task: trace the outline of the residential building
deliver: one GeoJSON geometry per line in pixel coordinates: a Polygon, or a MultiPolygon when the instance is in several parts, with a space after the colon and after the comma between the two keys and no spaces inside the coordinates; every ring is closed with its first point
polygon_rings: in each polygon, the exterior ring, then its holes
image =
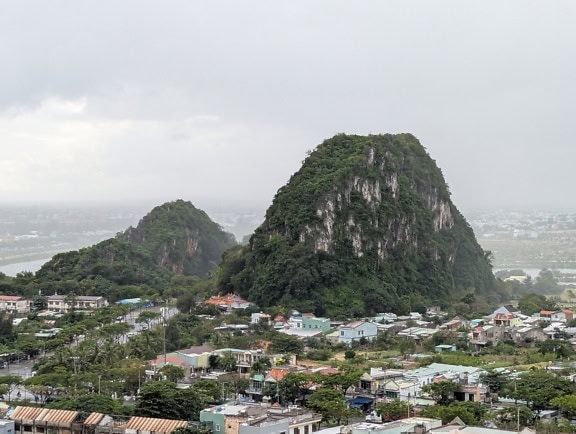
{"type": "Polygon", "coordinates": [[[329,331],[331,327],[331,320],[327,318],[303,316],[302,319],[302,326],[303,330],[313,330],[323,332],[323,333],[329,331]]]}
{"type": "Polygon", "coordinates": [[[504,314],[506,313],[499,313],[495,315],[493,321],[494,325],[498,327],[521,327],[523,324],[522,320],[514,313],[504,314]]]}
{"type": "Polygon", "coordinates": [[[47,307],[48,311],[66,313],[75,310],[92,310],[104,307],[108,305],[108,301],[104,297],[98,296],[81,296],[67,295],[67,296],[55,294],[47,297],[47,307]]]}
{"type": "Polygon", "coordinates": [[[200,421],[212,424],[212,434],[310,434],[316,430],[321,420],[321,415],[297,407],[285,408],[242,404],[234,405],[227,404],[216,407],[205,409],[200,412],[200,421]]]}
{"type": "Polygon", "coordinates": [[[457,350],[455,349],[457,349],[455,344],[441,344],[436,346],[435,347],[435,352],[439,352],[437,353],[444,352],[452,352],[457,350]]]}
{"type": "Polygon", "coordinates": [[[258,324],[262,323],[267,325],[271,324],[271,319],[270,315],[260,312],[258,313],[252,313],[251,316],[251,324],[258,324]]]}
{"type": "Polygon", "coordinates": [[[509,339],[514,341],[514,343],[521,346],[530,347],[534,347],[536,342],[542,341],[546,339],[546,336],[544,332],[540,327],[534,326],[525,326],[518,328],[513,328],[506,330],[504,336],[509,339]]]}
{"type": "Polygon", "coordinates": [[[20,296],[0,295],[0,311],[3,311],[13,313],[26,313],[30,312],[31,305],[31,301],[20,296]]]}
{"type": "Polygon", "coordinates": [[[352,424],[342,428],[340,432],[343,434],[402,434],[414,432],[415,428],[420,426],[424,429],[423,433],[429,432],[428,430],[442,426],[442,421],[438,419],[433,419],[418,417],[410,417],[412,418],[401,419],[396,421],[379,424],[364,422],[352,424]]]}
{"type": "Polygon", "coordinates": [[[356,321],[339,327],[339,341],[349,345],[350,344],[355,341],[359,341],[363,339],[370,340],[368,341],[375,339],[377,335],[377,326],[375,323],[363,321],[356,321]]]}
{"type": "Polygon", "coordinates": [[[226,313],[231,313],[233,309],[246,309],[253,304],[234,294],[230,293],[224,296],[213,296],[204,302],[206,304],[211,305],[216,307],[220,310],[226,313]]]}
{"type": "Polygon", "coordinates": [[[571,321],[574,317],[574,312],[568,309],[564,309],[559,311],[554,312],[551,316],[551,321],[554,322],[560,322],[565,323],[571,321]]]}
{"type": "Polygon", "coordinates": [[[264,357],[265,355],[264,351],[260,349],[256,350],[244,350],[229,348],[224,348],[213,351],[215,352],[212,353],[221,357],[228,353],[232,354],[235,358],[237,367],[239,373],[247,373],[252,367],[256,361],[264,357]]]}
{"type": "Polygon", "coordinates": [[[470,336],[470,344],[475,346],[479,349],[484,347],[490,342],[494,343],[496,340],[500,339],[503,335],[503,331],[500,327],[496,327],[492,325],[486,325],[480,326],[474,328],[469,336],[470,336]]]}
{"type": "Polygon", "coordinates": [[[460,329],[469,327],[469,322],[466,318],[459,316],[455,316],[453,319],[445,323],[440,328],[445,329],[449,331],[457,331],[460,329]]]}

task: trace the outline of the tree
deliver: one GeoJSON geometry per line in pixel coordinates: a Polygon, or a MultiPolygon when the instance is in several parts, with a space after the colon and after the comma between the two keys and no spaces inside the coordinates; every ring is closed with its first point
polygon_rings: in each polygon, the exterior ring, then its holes
{"type": "Polygon", "coordinates": [[[300,354],[303,352],[304,346],[302,341],[296,337],[282,333],[275,333],[271,340],[271,344],[270,349],[273,353],[288,354],[300,354]]]}
{"type": "Polygon", "coordinates": [[[515,383],[512,390],[509,391],[509,396],[514,399],[527,401],[529,407],[533,410],[542,410],[555,398],[568,394],[574,393],[575,389],[574,384],[567,380],[542,370],[533,370],[521,374],[515,383]]]}
{"type": "Polygon", "coordinates": [[[22,377],[15,375],[8,375],[4,376],[0,376],[0,384],[6,386],[6,392],[8,395],[8,401],[12,400],[11,399],[11,395],[23,382],[22,377]]]}
{"type": "Polygon", "coordinates": [[[252,366],[252,371],[256,373],[262,373],[269,370],[271,367],[271,362],[269,358],[267,357],[262,357],[254,362],[252,366]]]}
{"type": "Polygon", "coordinates": [[[533,289],[543,294],[557,294],[561,292],[561,288],[558,283],[557,279],[552,271],[548,269],[542,269],[539,273],[535,280],[533,284],[533,289]]]}
{"type": "Polygon", "coordinates": [[[426,406],[422,413],[424,417],[439,419],[445,424],[450,422],[458,416],[466,425],[480,425],[483,421],[487,410],[482,403],[466,401],[468,402],[453,402],[447,405],[426,406]]]}
{"type": "Polygon", "coordinates": [[[526,315],[531,315],[542,310],[550,310],[552,311],[557,310],[557,306],[555,302],[546,298],[545,296],[540,294],[530,293],[521,298],[518,303],[518,307],[521,312],[526,315]]]}
{"type": "Polygon", "coordinates": [[[183,368],[179,366],[167,364],[160,368],[159,372],[164,376],[166,380],[175,383],[184,378],[185,378],[185,372],[183,368]]]}
{"type": "Polygon", "coordinates": [[[146,324],[146,328],[149,330],[151,328],[151,324],[155,321],[161,318],[161,314],[158,312],[146,310],[140,313],[136,320],[137,323],[142,324],[146,324]]]}
{"type": "Polygon", "coordinates": [[[236,358],[232,352],[228,351],[223,354],[220,358],[218,362],[218,367],[227,372],[232,372],[237,370],[237,365],[236,358]]]}
{"type": "Polygon", "coordinates": [[[200,380],[192,385],[193,390],[197,391],[202,398],[204,402],[219,402],[221,398],[222,393],[222,389],[217,381],[211,380],[200,380]]]}
{"type": "Polygon", "coordinates": [[[493,369],[488,369],[480,375],[480,382],[488,386],[491,393],[499,394],[502,390],[506,387],[510,380],[509,374],[506,372],[500,371],[493,369]]]}
{"type": "Polygon", "coordinates": [[[452,381],[440,381],[442,382],[433,383],[426,385],[422,387],[422,391],[427,393],[439,404],[445,405],[453,401],[454,401],[454,393],[462,391],[462,386],[459,384],[452,381]]]}
{"type": "Polygon", "coordinates": [[[520,406],[518,407],[505,407],[500,410],[496,412],[496,417],[498,421],[498,426],[504,429],[516,429],[519,421],[521,427],[526,426],[531,424],[533,417],[533,413],[531,409],[526,406],[520,406]]]}
{"type": "Polygon", "coordinates": [[[308,374],[300,373],[289,373],[279,382],[278,386],[280,398],[280,402],[284,405],[297,403],[303,396],[304,386],[310,382],[310,377],[308,374]]]}
{"type": "Polygon", "coordinates": [[[412,405],[406,401],[394,400],[389,402],[379,403],[376,404],[376,410],[377,414],[381,417],[383,421],[392,421],[407,417],[412,413],[412,405]]]}
{"type": "Polygon", "coordinates": [[[353,350],[346,350],[344,355],[346,360],[354,359],[356,356],[356,352],[353,350]]]}
{"type": "Polygon", "coordinates": [[[572,418],[576,416],[576,395],[565,395],[552,399],[550,402],[551,405],[560,409],[567,417],[572,418]]]}
{"type": "Polygon", "coordinates": [[[185,420],[197,420],[200,412],[204,405],[201,396],[193,389],[178,389],[174,383],[166,381],[150,381],[142,385],[138,396],[134,413],[137,416],[185,420]]]}
{"type": "Polygon", "coordinates": [[[347,424],[349,418],[360,414],[359,410],[349,409],[346,405],[346,401],[343,395],[337,390],[329,388],[320,388],[309,397],[307,404],[308,407],[322,415],[322,421],[329,423],[333,422],[339,425],[342,423],[347,424]]]}
{"type": "Polygon", "coordinates": [[[565,341],[557,339],[550,339],[543,341],[537,343],[538,351],[542,354],[555,354],[556,358],[568,358],[573,351],[570,349],[565,341]]]}
{"type": "Polygon", "coordinates": [[[96,394],[88,394],[75,398],[66,397],[64,398],[59,398],[47,405],[48,408],[67,410],[74,410],[88,413],[97,412],[107,414],[121,414],[123,405],[121,401],[112,398],[106,395],[96,394]]]}

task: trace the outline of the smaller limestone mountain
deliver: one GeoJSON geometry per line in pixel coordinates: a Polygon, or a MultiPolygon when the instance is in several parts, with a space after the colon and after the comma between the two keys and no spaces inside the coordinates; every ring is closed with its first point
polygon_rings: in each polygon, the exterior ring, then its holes
{"type": "Polygon", "coordinates": [[[472,230],[450,199],[450,193],[440,170],[417,139],[409,134],[366,136],[354,136],[340,134],[319,145],[305,160],[302,167],[276,195],[263,223],[255,232],[248,246],[227,251],[218,275],[221,289],[235,291],[262,306],[279,304],[314,311],[318,314],[359,315],[370,312],[422,310],[428,304],[448,304],[465,298],[467,294],[489,297],[495,294],[495,283],[488,256],[477,243],[472,230]]]}
{"type": "MultiPolygon", "coordinates": [[[[76,282],[69,284],[77,289],[79,284],[83,293],[100,293],[98,286],[103,286],[108,282],[117,285],[147,285],[157,288],[165,287],[172,275],[197,276],[202,277],[217,268],[223,252],[236,244],[234,236],[223,231],[219,225],[212,221],[205,212],[196,208],[189,202],[178,200],[154,208],[149,214],[142,218],[137,226],[129,228],[112,239],[106,240],[88,248],[56,255],[36,273],[36,277],[43,282],[50,281],[76,282]]],[[[59,292],[66,292],[66,285],[60,286],[59,292]]]]}

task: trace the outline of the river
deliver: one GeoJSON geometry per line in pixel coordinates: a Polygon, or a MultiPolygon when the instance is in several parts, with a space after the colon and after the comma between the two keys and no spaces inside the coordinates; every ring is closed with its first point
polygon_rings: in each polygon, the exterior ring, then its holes
{"type": "Polygon", "coordinates": [[[9,276],[14,276],[18,273],[25,271],[35,272],[40,269],[42,265],[52,258],[44,258],[35,260],[4,265],[0,266],[0,272],[1,272],[9,276]]]}

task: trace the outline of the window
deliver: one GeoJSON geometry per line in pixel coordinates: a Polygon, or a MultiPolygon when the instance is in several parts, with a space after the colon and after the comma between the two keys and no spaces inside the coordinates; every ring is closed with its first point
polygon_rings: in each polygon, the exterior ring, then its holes
{"type": "Polygon", "coordinates": [[[220,430],[221,429],[219,424],[215,424],[214,427],[214,431],[219,432],[220,430]]]}
{"type": "Polygon", "coordinates": [[[305,425],[307,426],[304,426],[304,434],[310,434],[310,429],[309,425],[305,425]]]}
{"type": "Polygon", "coordinates": [[[341,331],[341,336],[344,336],[344,331],[341,331]]]}

